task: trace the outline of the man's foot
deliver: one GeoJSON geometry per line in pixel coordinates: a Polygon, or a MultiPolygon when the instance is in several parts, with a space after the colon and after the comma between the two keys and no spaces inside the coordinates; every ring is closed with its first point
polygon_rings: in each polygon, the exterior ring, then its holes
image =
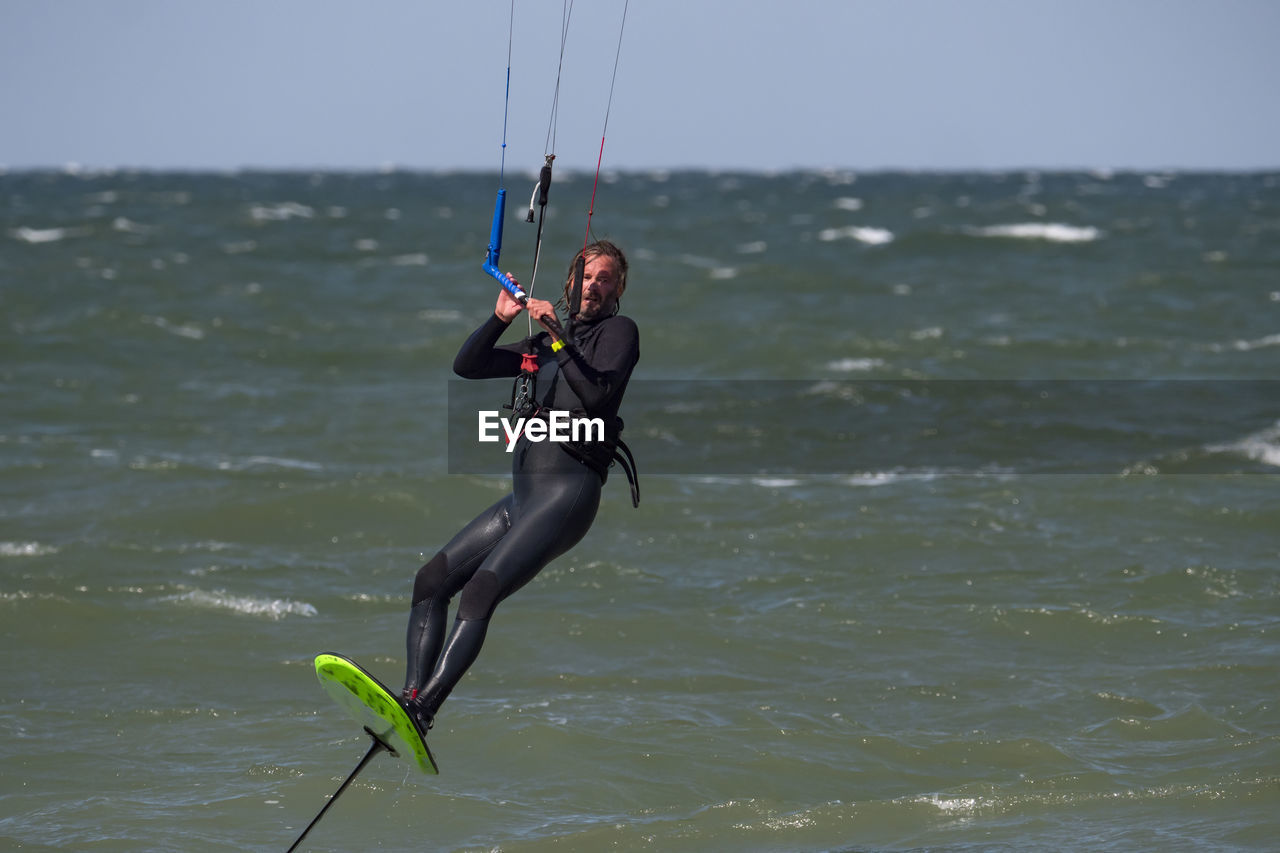
{"type": "Polygon", "coordinates": [[[409,718],[418,728],[420,734],[424,736],[433,727],[434,721],[433,715],[429,714],[422,707],[417,698],[417,691],[405,689],[402,693],[401,704],[409,718]]]}

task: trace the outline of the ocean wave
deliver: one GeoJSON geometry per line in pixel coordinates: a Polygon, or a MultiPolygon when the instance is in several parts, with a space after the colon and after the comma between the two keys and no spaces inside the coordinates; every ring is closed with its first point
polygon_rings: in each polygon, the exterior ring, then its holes
{"type": "Polygon", "coordinates": [[[738,268],[723,263],[717,259],[689,254],[680,255],[680,262],[705,271],[712,280],[725,280],[737,277],[739,273],[738,268]]]}
{"type": "Polygon", "coordinates": [[[1234,441],[1206,446],[1205,450],[1210,453],[1219,453],[1241,455],[1253,461],[1260,462],[1271,466],[1280,467],[1280,421],[1272,426],[1234,441]]]}
{"type": "Polygon", "coordinates": [[[224,242],[221,246],[222,251],[226,254],[231,255],[237,255],[250,253],[256,250],[258,245],[256,240],[239,240],[224,242]]]}
{"type": "Polygon", "coordinates": [[[1162,626],[1165,620],[1150,615],[1100,611],[1081,606],[1043,606],[1007,607],[995,606],[988,608],[996,622],[1015,628],[1024,634],[1030,634],[1032,628],[1047,629],[1070,627],[1077,630],[1085,626],[1099,626],[1108,628],[1140,626],[1162,626]]]}
{"type": "Polygon", "coordinates": [[[290,458],[258,455],[240,458],[200,458],[181,454],[163,453],[153,457],[141,456],[130,461],[129,468],[133,470],[173,470],[186,466],[194,467],[198,469],[241,472],[263,469],[280,469],[310,471],[324,471],[324,465],[320,463],[290,458]]]}
{"type": "Polygon", "coordinates": [[[1105,235],[1099,228],[1088,226],[1075,226],[1062,223],[1034,223],[1019,223],[963,228],[963,233],[979,237],[1038,240],[1061,243],[1079,243],[1096,241],[1105,235]]]}
{"type": "Polygon", "coordinates": [[[860,372],[869,371],[886,366],[886,362],[882,359],[876,358],[859,358],[847,357],[826,362],[825,367],[830,370],[844,372],[860,372]]]}
{"type": "Polygon", "coordinates": [[[689,477],[691,482],[709,485],[753,485],[765,488],[790,488],[801,484],[806,481],[801,478],[709,475],[689,477]]]}
{"type": "Polygon", "coordinates": [[[935,470],[909,471],[872,471],[855,474],[843,479],[846,485],[857,487],[878,487],[903,482],[927,482],[943,476],[943,472],[935,470]]]}
{"type": "Polygon", "coordinates": [[[253,386],[248,384],[227,382],[221,383],[210,383],[198,380],[183,381],[179,386],[180,390],[197,393],[212,399],[223,399],[233,397],[243,397],[251,399],[264,399],[276,397],[278,393],[275,388],[253,386]]]}
{"type": "Polygon", "coordinates": [[[39,593],[26,590],[17,590],[12,592],[8,592],[0,591],[0,602],[13,603],[13,602],[42,601],[50,601],[66,603],[70,600],[65,597],[54,593],[44,592],[39,593]]]}
{"type": "Polygon", "coordinates": [[[818,234],[818,239],[824,242],[831,242],[844,239],[851,239],[869,245],[883,245],[893,241],[895,236],[890,230],[872,227],[853,226],[849,226],[842,228],[829,228],[821,230],[818,234]]]}
{"type": "Polygon", "coordinates": [[[949,817],[974,818],[1015,814],[1030,809],[1041,810],[1051,808],[1079,808],[1096,803],[1179,801],[1187,798],[1209,800],[1222,799],[1238,789],[1245,794],[1254,788],[1263,789],[1273,780],[1230,780],[1214,784],[1190,783],[1123,790],[1075,791],[1057,791],[1041,793],[1014,793],[971,796],[940,794],[916,795],[893,800],[897,804],[928,806],[949,817]]]}
{"type": "Polygon", "coordinates": [[[703,475],[687,477],[688,482],[706,485],[724,485],[735,486],[750,485],[767,488],[790,488],[808,485],[826,485],[838,487],[872,488],[897,484],[929,482],[949,477],[983,478],[1002,480],[1008,480],[1018,476],[1012,470],[995,466],[987,466],[980,469],[934,468],[879,470],[871,470],[849,474],[828,474],[807,473],[794,476],[730,475],[703,475]]]}
{"type": "Polygon", "coordinates": [[[58,228],[37,229],[24,226],[9,231],[10,236],[17,240],[31,244],[39,244],[59,241],[67,237],[83,233],[82,229],[58,228]]]}
{"type": "Polygon", "coordinates": [[[436,322],[454,323],[465,320],[463,313],[455,309],[425,309],[418,312],[416,317],[421,320],[436,322]]]}
{"type": "Polygon", "coordinates": [[[175,324],[163,317],[143,316],[142,321],[177,336],[199,341],[204,338],[206,334],[202,328],[191,323],[175,324]]]}
{"type": "Polygon", "coordinates": [[[46,545],[36,542],[0,542],[0,556],[7,557],[21,557],[40,556],[58,553],[58,547],[46,545]]]}
{"type": "Polygon", "coordinates": [[[241,459],[230,459],[220,461],[217,466],[219,470],[241,471],[259,468],[280,468],[297,470],[316,471],[323,470],[324,466],[320,463],[281,457],[259,456],[252,456],[241,459]]]}
{"type": "Polygon", "coordinates": [[[130,220],[125,217],[116,217],[112,223],[112,229],[120,232],[136,234],[149,234],[156,230],[153,226],[149,226],[130,220]]]}
{"type": "Polygon", "coordinates": [[[1208,345],[1208,351],[1218,353],[1232,351],[1246,352],[1271,347],[1280,346],[1280,333],[1249,340],[1237,340],[1224,344],[1217,343],[1208,345]]]}
{"type": "Polygon", "coordinates": [[[221,590],[211,592],[197,589],[176,595],[164,597],[161,601],[194,606],[207,609],[222,609],[249,616],[259,616],[278,621],[288,616],[314,617],[318,612],[314,606],[308,603],[282,599],[269,599],[261,597],[233,595],[221,590]]]}
{"type": "Polygon", "coordinates": [[[904,483],[930,482],[944,478],[959,477],[1006,481],[1018,477],[1016,471],[1008,467],[993,465],[986,465],[979,468],[965,469],[949,467],[898,468],[887,470],[864,471],[837,478],[843,485],[857,487],[876,487],[904,483]]]}
{"type": "Polygon", "coordinates": [[[1126,740],[1177,741],[1240,737],[1247,732],[1227,721],[1216,717],[1198,704],[1193,704],[1177,711],[1168,712],[1156,717],[1115,717],[1089,727],[1084,731],[1091,736],[1102,736],[1126,740]]]}
{"type": "Polygon", "coordinates": [[[256,221],[283,221],[296,218],[302,218],[309,219],[315,217],[315,210],[309,206],[294,202],[285,202],[276,204],[256,204],[251,206],[249,213],[251,218],[256,221]]]}

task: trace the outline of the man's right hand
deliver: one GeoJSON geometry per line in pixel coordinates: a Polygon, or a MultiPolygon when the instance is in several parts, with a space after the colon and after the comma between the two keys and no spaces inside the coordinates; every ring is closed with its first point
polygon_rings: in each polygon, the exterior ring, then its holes
{"type": "MultiPolygon", "coordinates": [[[[510,323],[520,312],[524,310],[524,306],[512,296],[506,288],[500,288],[497,302],[495,308],[495,315],[505,323],[510,323]]],[[[505,275],[518,286],[518,280],[509,272],[505,275]]]]}

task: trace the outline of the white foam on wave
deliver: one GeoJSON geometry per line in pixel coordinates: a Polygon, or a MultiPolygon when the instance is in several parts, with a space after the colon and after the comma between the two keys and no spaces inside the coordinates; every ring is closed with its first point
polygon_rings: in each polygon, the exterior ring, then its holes
{"type": "Polygon", "coordinates": [[[324,471],[323,464],[306,460],[260,455],[238,458],[216,457],[168,453],[161,453],[153,456],[137,456],[128,463],[130,469],[144,471],[175,470],[184,467],[192,467],[197,469],[242,472],[264,469],[279,469],[313,471],[324,471]]]}
{"type": "Polygon", "coordinates": [[[1225,453],[1241,455],[1251,460],[1275,467],[1280,467],[1280,421],[1274,425],[1234,441],[1208,446],[1206,450],[1213,453],[1225,453]]]}
{"type": "Polygon", "coordinates": [[[833,204],[836,209],[848,211],[858,211],[862,209],[864,204],[862,199],[854,197],[842,197],[836,199],[833,204]]]}
{"type": "Polygon", "coordinates": [[[270,599],[252,596],[241,596],[233,595],[221,590],[212,592],[197,589],[177,595],[165,597],[162,601],[171,602],[210,609],[223,609],[244,615],[262,617],[277,620],[290,616],[300,616],[309,617],[317,615],[318,611],[312,604],[284,599],[270,599]]]}
{"type": "Polygon", "coordinates": [[[829,228],[821,230],[818,234],[818,239],[824,242],[833,242],[838,240],[849,239],[869,245],[882,245],[894,241],[894,234],[886,229],[858,226],[848,226],[843,228],[829,228]]]}
{"type": "Polygon", "coordinates": [[[707,485],[728,485],[733,486],[752,485],[764,488],[789,488],[801,485],[805,478],[785,477],[751,476],[701,475],[691,477],[689,481],[707,485]]]}
{"type": "Polygon", "coordinates": [[[901,801],[932,806],[940,812],[947,815],[968,817],[973,816],[983,811],[995,811],[999,803],[998,799],[987,797],[963,797],[945,796],[938,794],[928,794],[907,798],[901,801]]]}
{"type": "Polygon", "coordinates": [[[0,542],[0,556],[9,557],[24,557],[39,556],[58,553],[58,549],[53,546],[46,545],[36,542],[7,542],[0,542]]]}
{"type": "Polygon", "coordinates": [[[745,476],[703,475],[690,478],[692,482],[708,485],[722,485],[735,486],[750,485],[768,489],[793,488],[807,484],[862,487],[875,487],[907,482],[925,482],[935,480],[948,473],[939,469],[923,469],[917,470],[869,471],[850,475],[810,474],[789,477],[775,476],[745,476]]]}
{"type": "Polygon", "coordinates": [[[1059,243],[1082,243],[1096,241],[1102,237],[1103,233],[1100,229],[1090,226],[1077,226],[1061,223],[1050,223],[1030,222],[966,228],[963,232],[973,236],[1012,239],[1042,240],[1059,243]]]}
{"type": "Polygon", "coordinates": [[[250,207],[250,217],[256,221],[283,221],[296,218],[302,218],[309,219],[315,216],[314,208],[295,202],[284,202],[275,205],[257,204],[250,207]]]}
{"type": "Polygon", "coordinates": [[[731,486],[738,487],[746,485],[772,489],[793,488],[809,485],[842,488],[874,488],[899,484],[914,484],[927,483],[949,477],[960,477],[990,479],[1004,481],[1016,478],[1018,474],[1010,469],[988,466],[978,469],[930,468],[867,471],[845,474],[836,472],[824,473],[806,473],[794,476],[701,475],[688,478],[689,482],[713,486],[731,486]]]}
{"type": "Polygon", "coordinates": [[[1278,333],[1251,340],[1238,340],[1225,344],[1212,344],[1208,346],[1209,351],[1214,352],[1239,351],[1251,351],[1280,345],[1280,333],[1278,333]]]}
{"type": "Polygon", "coordinates": [[[876,358],[859,358],[848,357],[840,359],[833,360],[826,363],[825,367],[829,370],[844,372],[867,372],[885,366],[886,362],[882,359],[876,358]]]}
{"type": "Polygon", "coordinates": [[[137,234],[147,234],[156,230],[152,227],[138,223],[121,216],[114,219],[112,223],[112,229],[119,232],[137,234]]]}
{"type": "Polygon", "coordinates": [[[24,226],[9,231],[10,237],[31,244],[39,244],[59,241],[72,234],[72,230],[64,228],[58,228],[36,229],[24,226]]]}
{"type": "Polygon", "coordinates": [[[932,467],[913,469],[898,468],[890,470],[861,472],[842,478],[843,485],[857,487],[877,487],[902,483],[913,483],[930,482],[947,477],[990,478],[1003,481],[1018,476],[1012,469],[988,465],[977,469],[937,468],[932,467]]]}
{"type": "Polygon", "coordinates": [[[143,321],[172,334],[194,340],[202,340],[205,336],[205,330],[191,323],[175,324],[163,317],[143,316],[143,321]]]}
{"type": "Polygon", "coordinates": [[[241,459],[225,459],[216,464],[219,470],[241,471],[257,468],[280,468],[297,470],[320,471],[325,467],[321,463],[282,457],[260,456],[251,456],[241,459]]]}
{"type": "Polygon", "coordinates": [[[941,472],[932,470],[908,471],[895,470],[891,471],[871,471],[852,475],[844,479],[846,485],[857,487],[879,487],[904,482],[912,482],[931,481],[941,476],[941,472]]]}

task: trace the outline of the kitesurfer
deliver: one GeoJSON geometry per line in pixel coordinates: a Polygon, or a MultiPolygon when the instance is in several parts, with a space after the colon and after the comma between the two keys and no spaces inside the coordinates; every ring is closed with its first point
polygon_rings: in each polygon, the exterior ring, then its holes
{"type": "MultiPolygon", "coordinates": [[[[512,492],[479,514],[418,570],[413,586],[407,634],[407,670],[403,696],[407,709],[425,734],[440,707],[478,656],[496,606],[534,577],[543,567],[581,541],[595,518],[606,473],[620,446],[618,410],[640,350],[636,322],[617,313],[627,282],[627,261],[621,249],[606,240],[586,245],[570,265],[564,296],[568,305],[579,259],[583,260],[580,309],[564,330],[550,301],[529,298],[524,306],[505,289],[500,289],[494,312],[464,343],[454,362],[454,372],[466,379],[513,377],[533,378],[534,399],[521,401],[531,415],[560,410],[605,421],[606,441],[575,445],[519,439],[514,451],[512,492]],[[496,343],[517,315],[525,310],[546,330],[521,343],[500,346],[496,343]],[[449,603],[460,594],[456,615],[446,638],[449,603]],[[525,355],[536,356],[536,374],[525,355]]],[[[633,500],[638,500],[629,453],[618,458],[632,485],[633,500]]]]}

